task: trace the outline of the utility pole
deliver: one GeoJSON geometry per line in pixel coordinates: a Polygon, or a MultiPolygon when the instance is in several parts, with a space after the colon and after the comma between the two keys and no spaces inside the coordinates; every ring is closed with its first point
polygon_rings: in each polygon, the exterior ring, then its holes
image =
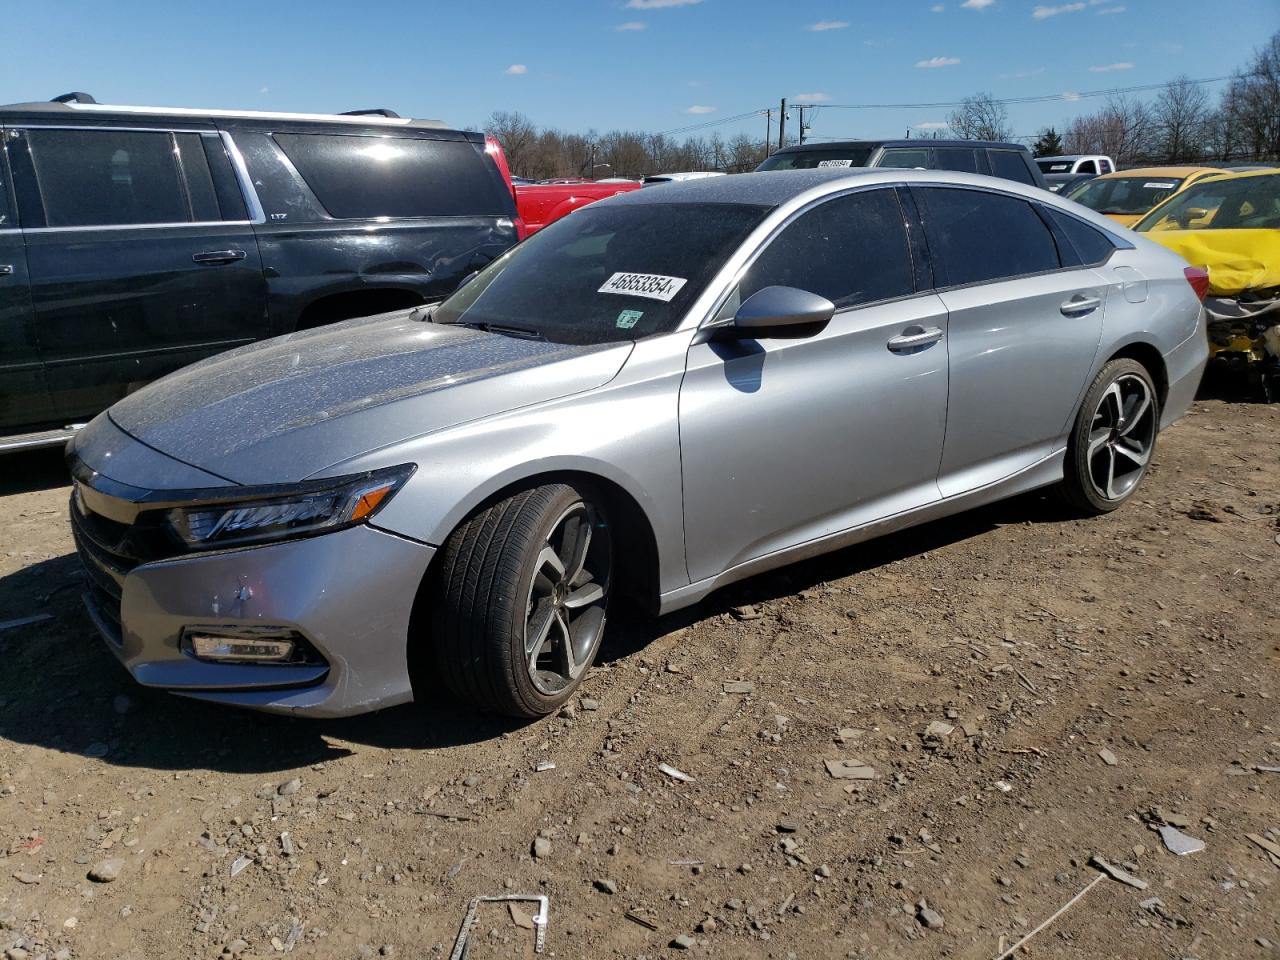
{"type": "Polygon", "coordinates": [[[766,157],[772,152],[772,110],[767,108],[764,112],[766,116],[766,136],[765,141],[766,157]]]}
{"type": "Polygon", "coordinates": [[[799,143],[803,145],[805,136],[805,123],[804,114],[805,108],[803,105],[798,108],[799,114],[799,143]]]}
{"type": "Polygon", "coordinates": [[[781,150],[785,145],[785,128],[787,104],[786,98],[782,98],[780,105],[779,133],[778,146],[781,150]]]}

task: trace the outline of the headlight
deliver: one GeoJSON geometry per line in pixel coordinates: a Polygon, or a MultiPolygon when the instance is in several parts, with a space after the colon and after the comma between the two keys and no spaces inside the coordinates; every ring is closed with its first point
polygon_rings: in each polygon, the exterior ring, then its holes
{"type": "Polygon", "coordinates": [[[414,471],[412,464],[358,475],[306,483],[292,488],[278,486],[238,492],[235,498],[222,502],[196,504],[168,510],[167,519],[172,531],[192,549],[210,549],[241,544],[283,539],[348,527],[367,520],[386,504],[414,471]]]}

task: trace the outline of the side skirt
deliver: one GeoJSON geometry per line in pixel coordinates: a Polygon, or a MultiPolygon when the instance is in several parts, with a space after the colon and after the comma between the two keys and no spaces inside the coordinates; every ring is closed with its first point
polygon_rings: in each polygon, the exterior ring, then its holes
{"type": "Polygon", "coordinates": [[[1017,473],[993,483],[827,536],[812,540],[741,563],[717,575],[662,594],[660,598],[659,614],[665,614],[697,603],[718,588],[763,572],[984,505],[1055,483],[1063,478],[1064,447],[1017,473]]]}

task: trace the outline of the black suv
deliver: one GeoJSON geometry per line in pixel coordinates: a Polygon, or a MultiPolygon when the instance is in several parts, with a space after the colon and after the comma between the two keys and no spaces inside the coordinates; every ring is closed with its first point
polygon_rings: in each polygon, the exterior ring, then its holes
{"type": "Polygon", "coordinates": [[[520,228],[505,159],[495,141],[429,121],[406,119],[384,110],[332,115],[282,114],[101,105],[82,93],[51,101],[0,107],[0,452],[62,442],[75,427],[138,386],[182,366],[240,344],[330,322],[437,300],[517,242],[520,228]]]}
{"type": "Polygon", "coordinates": [[[835,167],[924,168],[983,174],[1047,188],[1044,178],[1027,147],[1017,144],[991,141],[924,139],[910,140],[869,140],[814,143],[786,147],[769,156],[757,167],[757,171],[835,167]]]}

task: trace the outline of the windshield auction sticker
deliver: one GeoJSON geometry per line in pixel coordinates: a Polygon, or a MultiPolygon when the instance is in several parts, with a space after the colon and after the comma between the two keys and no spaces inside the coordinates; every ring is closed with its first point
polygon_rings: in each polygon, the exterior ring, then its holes
{"type": "Polygon", "coordinates": [[[829,159],[818,162],[818,168],[843,168],[852,167],[853,163],[851,159],[829,159]]]}
{"type": "Polygon", "coordinates": [[[687,282],[685,278],[635,273],[618,272],[613,275],[597,292],[606,293],[644,297],[669,303],[687,282]]]}

